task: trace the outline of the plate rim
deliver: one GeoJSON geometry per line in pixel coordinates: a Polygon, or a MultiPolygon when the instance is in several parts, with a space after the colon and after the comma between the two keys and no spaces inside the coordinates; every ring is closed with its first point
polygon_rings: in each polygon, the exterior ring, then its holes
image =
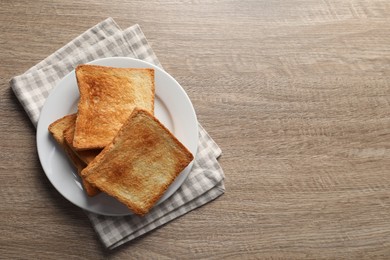
{"type": "MultiPolygon", "coordinates": [[[[101,215],[112,216],[125,216],[134,214],[130,209],[126,212],[122,213],[116,213],[102,212],[91,209],[86,206],[81,202],[78,203],[70,199],[63,190],[58,189],[53,177],[47,173],[46,167],[50,167],[44,162],[44,157],[42,149],[39,149],[41,139],[50,134],[47,127],[43,128],[43,121],[42,116],[46,105],[51,96],[58,91],[58,87],[62,82],[75,73],[75,69],[72,69],[71,71],[61,78],[51,90],[45,100],[41,109],[37,124],[36,133],[36,144],[38,156],[41,166],[47,178],[55,189],[68,201],[80,208],[89,212],[101,215]],[[40,132],[46,128],[46,131],[40,132]]],[[[120,60],[126,62],[134,62],[143,64],[147,67],[150,67],[162,73],[172,81],[184,95],[187,105],[188,103],[192,114],[194,126],[197,134],[194,138],[196,139],[194,151],[190,151],[194,154],[194,159],[185,169],[187,172],[180,184],[173,190],[171,190],[169,196],[165,196],[165,192],[158,202],[157,202],[155,206],[166,200],[170,197],[183,185],[189,174],[194,163],[196,154],[199,146],[198,144],[199,140],[199,129],[197,117],[194,107],[187,93],[183,88],[176,80],[176,79],[163,69],[149,62],[139,59],[128,57],[114,56],[116,57],[108,57],[96,59],[85,63],[79,63],[82,64],[93,64],[100,65],[106,61],[110,61],[116,63],[120,60]]],[[[54,146],[58,146],[56,142],[52,141],[54,146]]],[[[115,65],[111,66],[115,68],[115,65]]],[[[167,192],[169,188],[165,191],[167,192]]]]}

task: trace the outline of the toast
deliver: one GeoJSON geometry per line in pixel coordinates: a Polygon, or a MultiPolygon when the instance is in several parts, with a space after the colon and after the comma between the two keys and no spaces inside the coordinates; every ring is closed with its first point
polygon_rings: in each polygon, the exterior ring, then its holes
{"type": "Polygon", "coordinates": [[[172,135],[172,133],[166,128],[149,112],[141,109],[135,109],[126,122],[119,131],[116,137],[103,150],[81,173],[86,180],[108,194],[116,198],[123,203],[135,213],[139,215],[145,215],[161,197],[169,186],[186,166],[193,160],[193,156],[190,151],[172,135]]]}
{"type": "Polygon", "coordinates": [[[73,124],[74,124],[75,120],[76,120],[77,114],[70,114],[58,119],[49,125],[48,130],[57,142],[58,143],[62,146],[64,142],[64,137],[63,133],[65,129],[66,129],[73,124]]]}
{"type": "Polygon", "coordinates": [[[142,108],[154,114],[154,98],[155,94],[154,73],[154,69],[142,68],[117,68],[94,65],[80,65],[75,69],[80,98],[78,105],[78,114],[76,122],[73,145],[77,150],[96,149],[101,149],[108,145],[112,140],[135,107],[142,108]]]}
{"type": "Polygon", "coordinates": [[[77,170],[79,175],[81,178],[84,189],[88,196],[94,196],[100,192],[97,188],[93,186],[83,178],[81,176],[81,172],[86,166],[86,164],[80,160],[73,150],[69,147],[65,141],[64,134],[64,130],[73,125],[74,125],[77,115],[72,113],[71,115],[67,115],[61,118],[50,124],[48,129],[51,134],[59,145],[61,146],[72,163],[77,170]]]}
{"type": "Polygon", "coordinates": [[[63,133],[66,144],[72,149],[79,158],[82,161],[87,165],[100,153],[102,149],[98,149],[82,150],[77,151],[73,146],[75,124],[73,122],[68,128],[64,130],[64,133],[63,133]]]}

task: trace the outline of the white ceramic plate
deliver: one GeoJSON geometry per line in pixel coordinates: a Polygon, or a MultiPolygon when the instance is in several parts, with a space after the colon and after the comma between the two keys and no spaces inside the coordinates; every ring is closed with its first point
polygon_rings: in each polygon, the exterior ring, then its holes
{"type": "MultiPolygon", "coordinates": [[[[60,146],[58,146],[48,131],[48,126],[56,120],[68,114],[76,112],[79,94],[74,70],[72,72],[65,76],[51,92],[42,109],[37,128],[37,147],[39,158],[45,173],[52,184],[66,199],[83,209],[97,214],[119,216],[133,214],[128,208],[113,198],[103,193],[91,198],[87,196],[83,190],[80,180],[77,174],[77,170],[73,168],[70,162],[60,146]]],[[[136,59],[121,57],[114,57],[96,60],[89,63],[99,65],[117,67],[148,68],[153,68],[155,72],[155,116],[196,156],[198,140],[198,127],[196,115],[194,109],[190,100],[185,92],[175,79],[158,67],[146,62],[136,59]]],[[[162,202],[171,196],[182,184],[188,175],[193,163],[186,167],[170,186],[157,204],[162,202]]]]}

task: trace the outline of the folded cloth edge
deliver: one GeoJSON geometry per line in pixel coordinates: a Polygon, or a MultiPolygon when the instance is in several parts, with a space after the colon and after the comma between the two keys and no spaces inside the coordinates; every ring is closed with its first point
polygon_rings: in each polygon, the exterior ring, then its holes
{"type": "Polygon", "coordinates": [[[98,40],[105,38],[118,32],[123,31],[111,16],[101,22],[86,30],[75,38],[70,41],[38,63],[26,71],[22,75],[33,71],[49,65],[60,60],[63,53],[68,53],[67,49],[72,48],[72,44],[77,46],[83,42],[87,41],[86,36],[91,34],[87,33],[92,31],[96,32],[92,35],[96,35],[98,40]]]}
{"type": "MultiPolygon", "coordinates": [[[[126,236],[120,240],[118,240],[110,245],[110,243],[105,243],[102,241],[106,246],[107,248],[112,249],[134,239],[155,229],[160,227],[165,224],[173,220],[186,214],[195,209],[199,208],[204,205],[214,200],[220,196],[225,192],[225,190],[222,180],[218,185],[208,191],[202,196],[197,197],[193,200],[183,205],[168,213],[162,218],[156,219],[156,221],[149,224],[138,230],[132,234],[126,236]],[[203,199],[207,196],[207,200],[203,199]]],[[[100,236],[101,238],[104,236],[100,236]]]]}

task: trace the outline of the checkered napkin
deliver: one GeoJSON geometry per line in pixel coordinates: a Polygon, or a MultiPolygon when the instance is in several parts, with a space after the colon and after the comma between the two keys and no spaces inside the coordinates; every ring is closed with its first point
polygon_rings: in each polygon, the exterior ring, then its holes
{"type": "MultiPolygon", "coordinates": [[[[162,67],[139,26],[135,25],[122,31],[112,18],[109,18],[91,28],[24,73],[11,79],[10,84],[15,94],[33,123],[37,124],[41,109],[50,91],[62,78],[79,64],[88,62],[98,58],[120,56],[138,58],[162,67]]],[[[221,150],[204,129],[199,124],[199,144],[193,167],[188,177],[181,187],[168,199],[154,208],[144,217],[133,215],[121,217],[104,216],[86,212],[100,238],[105,246],[111,249],[116,247],[160,226],[196,208],[201,206],[223,194],[225,189],[223,181],[224,175],[217,159],[221,154],[221,150]]]]}

